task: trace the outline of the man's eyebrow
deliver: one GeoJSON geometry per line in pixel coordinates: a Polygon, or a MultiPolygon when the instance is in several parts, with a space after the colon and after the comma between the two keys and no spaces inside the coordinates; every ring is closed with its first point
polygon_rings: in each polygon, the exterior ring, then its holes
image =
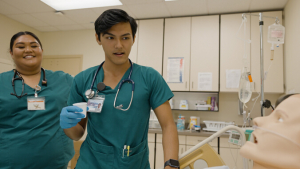
{"type": "Polygon", "coordinates": [[[123,34],[122,36],[127,36],[132,34],[129,33],[125,33],[127,34],[123,34]]]}
{"type": "Polygon", "coordinates": [[[102,36],[107,35],[105,34],[109,35],[114,36],[116,35],[106,32],[104,32],[102,36]]]}

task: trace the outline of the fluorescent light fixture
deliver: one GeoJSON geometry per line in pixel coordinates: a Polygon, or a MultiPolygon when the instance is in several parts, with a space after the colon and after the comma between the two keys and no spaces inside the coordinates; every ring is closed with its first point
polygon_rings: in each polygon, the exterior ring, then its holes
{"type": "Polygon", "coordinates": [[[122,3],[118,0],[40,0],[43,2],[53,8],[57,11],[68,10],[76,9],[91,8],[101,7],[112,6],[122,5],[122,3]]]}
{"type": "Polygon", "coordinates": [[[176,0],[164,0],[167,1],[178,1],[176,0]]]}

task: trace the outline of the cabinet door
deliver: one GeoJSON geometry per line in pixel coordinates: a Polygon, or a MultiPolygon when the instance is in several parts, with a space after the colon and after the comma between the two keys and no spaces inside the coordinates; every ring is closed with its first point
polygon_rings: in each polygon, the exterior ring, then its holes
{"type": "Polygon", "coordinates": [[[164,20],[162,19],[154,19],[150,20],[143,20],[139,21],[139,32],[138,47],[137,62],[138,64],[151,67],[158,71],[161,75],[162,73],[162,66],[163,56],[162,58],[163,50],[163,28],[164,20]]]}
{"type": "MultiPolygon", "coordinates": [[[[129,58],[132,62],[137,63],[138,47],[139,31],[139,27],[138,28],[136,34],[135,41],[131,49],[131,51],[129,57],[129,58]]],[[[139,25],[139,21],[137,19],[136,21],[138,25],[139,25]]]]}
{"type": "Polygon", "coordinates": [[[157,169],[159,169],[163,168],[164,164],[164,156],[162,143],[156,143],[156,154],[155,158],[156,160],[155,167],[157,169]]]}
{"type": "Polygon", "coordinates": [[[149,158],[150,168],[153,169],[154,168],[154,164],[155,150],[154,152],[155,143],[148,143],[149,153],[149,158]]]}
{"type": "Polygon", "coordinates": [[[241,155],[240,157],[239,150],[240,149],[230,148],[220,148],[220,155],[224,162],[225,162],[226,166],[228,166],[230,168],[243,168],[243,160],[241,155]]]}
{"type": "MultiPolygon", "coordinates": [[[[275,47],[274,54],[274,59],[271,67],[267,74],[267,78],[264,82],[264,92],[275,93],[284,93],[283,80],[283,45],[279,45],[277,48],[275,43],[274,49],[275,47]]],[[[251,42],[252,40],[251,47],[251,69],[253,80],[255,83],[255,90],[260,92],[261,90],[260,57],[260,37],[259,16],[251,16],[251,42]]],[[[264,23],[263,30],[263,43],[264,65],[264,72],[267,71],[271,63],[270,56],[271,52],[270,49],[272,44],[268,43],[268,27],[275,23],[275,19],[271,18],[267,18],[263,18],[264,23]]],[[[277,11],[275,12],[263,12],[263,16],[267,16],[278,17],[282,26],[282,11],[277,11]]],[[[259,14],[258,12],[254,14],[259,14]]]]}
{"type": "MultiPolygon", "coordinates": [[[[239,38],[244,38],[244,31],[243,26],[237,35],[237,33],[241,25],[242,21],[242,14],[232,14],[230,15],[221,15],[221,20],[220,53],[220,92],[237,92],[239,88],[234,88],[234,89],[226,87],[226,70],[237,69],[243,70],[244,65],[243,58],[245,51],[244,41],[239,38]]],[[[246,39],[250,39],[250,16],[247,16],[248,20],[246,26],[246,39]]],[[[250,68],[250,44],[247,44],[246,47],[248,62],[248,68],[250,68]]]]}
{"type": "Polygon", "coordinates": [[[191,29],[191,17],[184,17],[182,18],[175,18],[165,19],[165,28],[164,51],[163,74],[164,78],[167,82],[172,91],[189,91],[189,81],[190,59],[190,51],[191,29]],[[172,71],[173,73],[175,72],[175,77],[181,76],[181,80],[175,83],[170,83],[169,77],[170,79],[168,68],[168,60],[175,60],[171,58],[179,59],[177,58],[183,58],[183,63],[182,71],[179,71],[179,66],[177,71],[172,71]]]}
{"type": "Polygon", "coordinates": [[[219,91],[219,14],[214,16],[208,16],[192,17],[192,21],[191,44],[191,63],[190,78],[191,76],[190,85],[190,91],[219,91]],[[212,73],[212,88],[205,90],[199,90],[198,87],[199,83],[198,74],[201,73],[212,73]]]}

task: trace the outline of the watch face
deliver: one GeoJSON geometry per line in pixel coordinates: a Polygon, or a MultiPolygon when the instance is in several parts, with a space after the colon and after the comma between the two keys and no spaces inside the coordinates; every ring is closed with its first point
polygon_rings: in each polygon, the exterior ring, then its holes
{"type": "Polygon", "coordinates": [[[172,166],[179,167],[179,162],[176,160],[170,159],[170,163],[172,166]]]}

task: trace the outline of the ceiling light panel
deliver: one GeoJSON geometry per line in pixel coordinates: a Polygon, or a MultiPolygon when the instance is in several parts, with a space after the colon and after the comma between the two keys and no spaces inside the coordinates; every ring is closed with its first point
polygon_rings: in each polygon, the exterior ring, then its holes
{"type": "Polygon", "coordinates": [[[113,6],[122,5],[122,3],[118,0],[41,0],[41,1],[58,11],[67,10],[80,9],[89,8],[104,7],[109,6],[113,6]]]}

